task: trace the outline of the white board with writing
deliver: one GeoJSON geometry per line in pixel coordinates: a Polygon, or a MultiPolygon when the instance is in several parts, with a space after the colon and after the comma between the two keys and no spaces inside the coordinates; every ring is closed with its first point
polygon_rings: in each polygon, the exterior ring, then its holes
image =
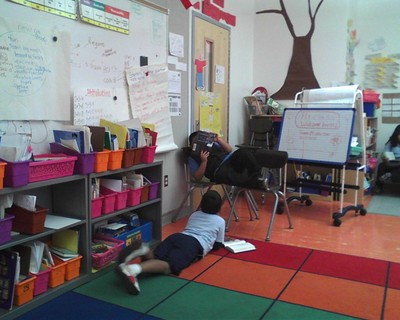
{"type": "Polygon", "coordinates": [[[9,20],[0,16],[0,112],[2,120],[70,120],[70,69],[69,60],[71,43],[69,33],[57,31],[47,27],[27,23],[26,19],[16,20],[18,19],[9,20]]]}
{"type": "Polygon", "coordinates": [[[278,150],[288,152],[289,159],[308,162],[317,162],[338,165],[342,165],[346,163],[348,159],[353,128],[354,121],[355,109],[343,109],[337,108],[333,109],[303,108],[305,109],[293,108],[287,108],[284,112],[279,140],[278,150]]]}

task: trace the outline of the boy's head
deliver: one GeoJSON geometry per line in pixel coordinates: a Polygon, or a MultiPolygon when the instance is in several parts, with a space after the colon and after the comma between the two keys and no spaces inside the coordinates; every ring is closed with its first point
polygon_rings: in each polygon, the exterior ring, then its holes
{"type": "Polygon", "coordinates": [[[189,145],[192,146],[194,140],[198,133],[198,131],[196,131],[192,133],[189,135],[189,145]]]}
{"type": "Polygon", "coordinates": [[[209,190],[203,195],[200,206],[201,206],[201,210],[206,213],[212,214],[216,214],[220,211],[222,204],[222,199],[220,195],[217,191],[213,190],[209,190]]]}

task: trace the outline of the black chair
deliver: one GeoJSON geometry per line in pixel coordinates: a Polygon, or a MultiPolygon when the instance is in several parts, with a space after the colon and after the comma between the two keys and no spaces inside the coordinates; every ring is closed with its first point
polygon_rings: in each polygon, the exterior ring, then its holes
{"type": "MultiPolygon", "coordinates": [[[[184,172],[185,176],[185,181],[187,185],[187,192],[171,220],[172,222],[176,222],[179,215],[188,199],[192,194],[195,189],[199,189],[202,195],[213,187],[219,184],[218,183],[212,182],[208,179],[204,177],[201,181],[197,181],[193,180],[191,176],[190,171],[188,164],[188,160],[191,152],[190,147],[181,148],[180,158],[184,172]]],[[[237,189],[234,187],[220,184],[224,192],[223,201],[228,200],[231,207],[231,215],[235,216],[236,221],[240,221],[239,220],[238,216],[233,206],[232,198],[237,189]]],[[[257,208],[255,204],[254,198],[251,196],[250,192],[246,190],[246,195],[249,200],[247,201],[253,201],[248,205],[252,207],[249,212],[250,220],[253,220],[253,216],[252,213],[254,213],[256,218],[258,218],[257,208]]],[[[200,210],[200,203],[196,209],[196,210],[200,210]]]]}
{"type": "MultiPolygon", "coordinates": [[[[272,193],[275,197],[272,212],[266,237],[266,241],[270,240],[273,225],[278,208],[279,201],[281,201],[288,216],[289,228],[293,229],[293,224],[285,195],[281,190],[283,178],[283,170],[287,163],[288,157],[287,152],[281,151],[276,151],[264,149],[261,148],[255,151],[255,156],[258,162],[263,168],[262,172],[263,184],[263,188],[258,190],[272,193]]],[[[231,219],[234,214],[235,205],[238,197],[241,192],[250,191],[251,189],[243,187],[235,187],[237,188],[236,192],[232,195],[232,206],[227,220],[226,230],[229,230],[229,227],[231,219]]]]}
{"type": "Polygon", "coordinates": [[[274,134],[273,133],[273,122],[270,117],[262,116],[254,116],[248,120],[249,129],[250,133],[250,137],[249,146],[258,147],[264,148],[272,150],[274,146],[273,143],[274,134]]]}

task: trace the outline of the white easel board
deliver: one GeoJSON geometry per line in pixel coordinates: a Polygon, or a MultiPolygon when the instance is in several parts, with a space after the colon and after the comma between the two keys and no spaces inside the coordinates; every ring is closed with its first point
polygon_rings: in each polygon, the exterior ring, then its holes
{"type": "Polygon", "coordinates": [[[284,111],[281,129],[278,146],[278,150],[287,152],[290,160],[309,162],[316,162],[334,165],[344,165],[348,160],[355,116],[355,109],[343,108],[336,108],[332,109],[322,108],[289,108],[284,111]]]}

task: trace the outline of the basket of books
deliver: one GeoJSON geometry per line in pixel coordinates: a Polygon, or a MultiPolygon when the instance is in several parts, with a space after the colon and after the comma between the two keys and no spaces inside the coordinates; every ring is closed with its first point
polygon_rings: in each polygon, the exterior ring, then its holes
{"type": "Polygon", "coordinates": [[[125,243],[124,241],[96,234],[92,240],[92,255],[91,253],[93,267],[97,269],[101,268],[107,265],[113,261],[118,255],[122,249],[122,248],[125,243]]]}

